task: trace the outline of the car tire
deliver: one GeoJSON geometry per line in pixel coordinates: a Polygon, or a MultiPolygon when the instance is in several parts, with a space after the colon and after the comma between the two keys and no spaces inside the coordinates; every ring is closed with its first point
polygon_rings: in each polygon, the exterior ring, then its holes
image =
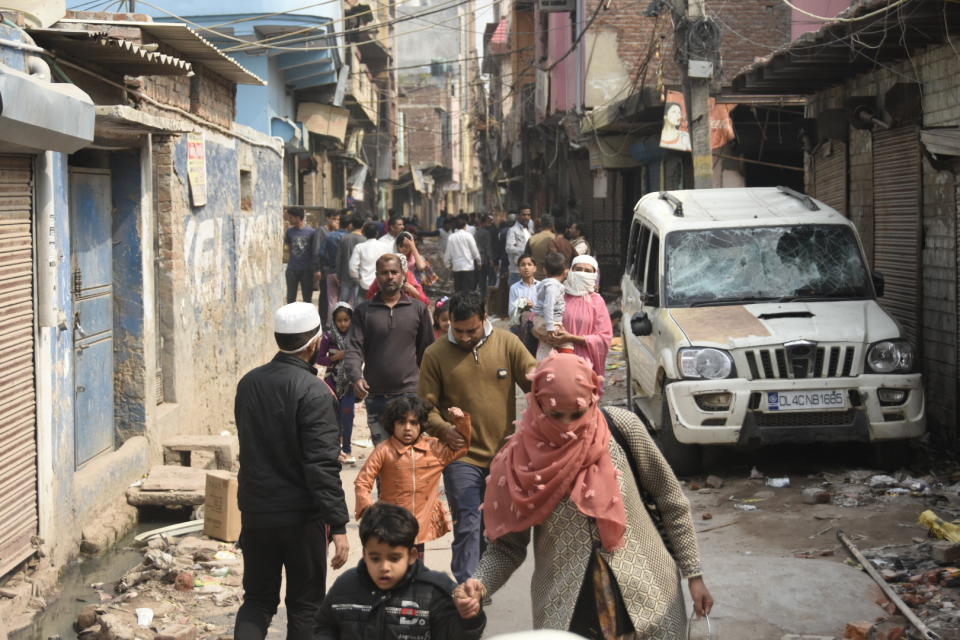
{"type": "Polygon", "coordinates": [[[871,443],[870,448],[871,465],[879,469],[886,471],[895,471],[909,463],[911,458],[911,450],[909,440],[895,440],[893,441],[884,441],[871,443]]]}
{"type": "Polygon", "coordinates": [[[692,445],[680,442],[676,437],[673,428],[669,403],[664,386],[660,426],[655,435],[656,444],[677,476],[689,476],[698,474],[702,467],[702,451],[700,445],[692,445]]]}

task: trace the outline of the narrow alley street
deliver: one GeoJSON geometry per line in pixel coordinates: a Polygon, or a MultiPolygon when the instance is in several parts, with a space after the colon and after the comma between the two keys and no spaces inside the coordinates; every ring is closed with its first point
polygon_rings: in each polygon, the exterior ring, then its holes
{"type": "Polygon", "coordinates": [[[0,640],[459,640],[573,637],[604,640],[960,640],[960,0],[0,0],[0,640]]]}
{"type": "MultiPolygon", "coordinates": [[[[843,637],[848,624],[889,619],[887,630],[905,625],[867,574],[861,571],[835,536],[842,530],[903,589],[917,612],[944,640],[960,639],[960,581],[955,575],[944,586],[925,577],[943,564],[930,560],[937,545],[917,518],[924,510],[935,509],[945,520],[960,518],[960,465],[926,460],[920,448],[916,464],[891,476],[860,463],[866,451],[856,446],[806,446],[727,455],[708,475],[684,480],[684,491],[691,503],[706,576],[717,603],[711,620],[718,637],[754,640],[843,637]]],[[[194,628],[198,638],[212,640],[230,635],[241,592],[242,554],[234,545],[190,534],[163,543],[158,537],[147,547],[145,565],[193,575],[192,589],[181,591],[176,582],[155,578],[135,585],[130,582],[140,569],[130,566],[113,576],[100,576],[95,589],[80,590],[72,609],[78,613],[81,627],[97,618],[93,611],[109,614],[115,640],[152,638],[136,624],[138,609],[151,609],[156,628],[194,628]],[[151,565],[150,554],[171,553],[169,566],[151,565]],[[114,588],[124,574],[131,587],[114,588]]],[[[493,596],[485,637],[531,628],[530,585],[534,569],[530,556],[502,590],[493,596]]],[[[365,411],[358,410],[354,441],[359,465],[344,467],[341,478],[353,513],[353,481],[370,450],[365,411]]],[[[615,406],[624,402],[622,351],[614,348],[608,361],[605,403],[615,406]]],[[[47,640],[47,636],[68,633],[76,620],[61,608],[57,619],[11,636],[12,640],[47,640]]],[[[452,534],[426,544],[426,563],[434,569],[449,570],[452,534]]],[[[349,523],[350,555],[343,569],[329,573],[330,581],[362,560],[357,522],[349,523]]],[[[268,638],[280,640],[285,637],[286,611],[282,602],[268,638]]],[[[126,553],[129,563],[139,555],[126,553]]]]}

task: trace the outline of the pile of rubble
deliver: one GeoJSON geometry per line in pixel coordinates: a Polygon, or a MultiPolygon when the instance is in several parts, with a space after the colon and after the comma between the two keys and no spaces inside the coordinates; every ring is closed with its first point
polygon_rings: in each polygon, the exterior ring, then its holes
{"type": "MultiPolygon", "coordinates": [[[[917,538],[912,545],[893,545],[863,550],[863,554],[880,572],[884,580],[892,587],[894,591],[930,629],[936,632],[944,639],[960,639],[960,542],[917,538]]],[[[896,613],[896,606],[885,597],[879,604],[891,614],[896,613]]]]}
{"type": "Polygon", "coordinates": [[[242,592],[242,559],[236,545],[198,536],[187,536],[177,542],[159,535],[150,539],[145,548],[143,561],[124,575],[116,584],[112,593],[107,592],[102,584],[91,585],[100,592],[101,603],[87,605],[76,618],[75,625],[79,640],[194,640],[232,634],[232,616],[239,604],[242,592]]]}

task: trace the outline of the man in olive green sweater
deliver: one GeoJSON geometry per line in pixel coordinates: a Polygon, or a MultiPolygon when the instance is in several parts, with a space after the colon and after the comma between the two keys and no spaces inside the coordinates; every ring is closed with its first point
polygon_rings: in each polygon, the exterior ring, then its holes
{"type": "Polygon", "coordinates": [[[526,375],[538,364],[520,340],[510,332],[493,328],[486,316],[484,302],[479,293],[471,291],[454,294],[448,303],[451,325],[448,337],[442,336],[425,351],[420,368],[419,395],[434,406],[429,416],[429,431],[455,449],[463,445],[463,439],[446,417],[449,407],[458,407],[472,416],[473,432],[469,451],[466,456],[450,464],[443,473],[447,498],[453,513],[454,531],[451,569],[457,581],[461,583],[471,576],[483,550],[483,524],[481,511],[490,461],[513,432],[516,415],[516,384],[527,393],[531,387],[526,375]]]}

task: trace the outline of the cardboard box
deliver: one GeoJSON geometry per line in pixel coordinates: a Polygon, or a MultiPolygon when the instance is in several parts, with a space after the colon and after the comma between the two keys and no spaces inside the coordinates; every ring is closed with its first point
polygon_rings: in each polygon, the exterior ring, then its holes
{"type": "Polygon", "coordinates": [[[229,542],[234,542],[238,540],[241,528],[241,516],[238,506],[237,490],[238,484],[236,473],[225,471],[209,471],[206,476],[204,511],[204,533],[209,537],[229,542]]]}

